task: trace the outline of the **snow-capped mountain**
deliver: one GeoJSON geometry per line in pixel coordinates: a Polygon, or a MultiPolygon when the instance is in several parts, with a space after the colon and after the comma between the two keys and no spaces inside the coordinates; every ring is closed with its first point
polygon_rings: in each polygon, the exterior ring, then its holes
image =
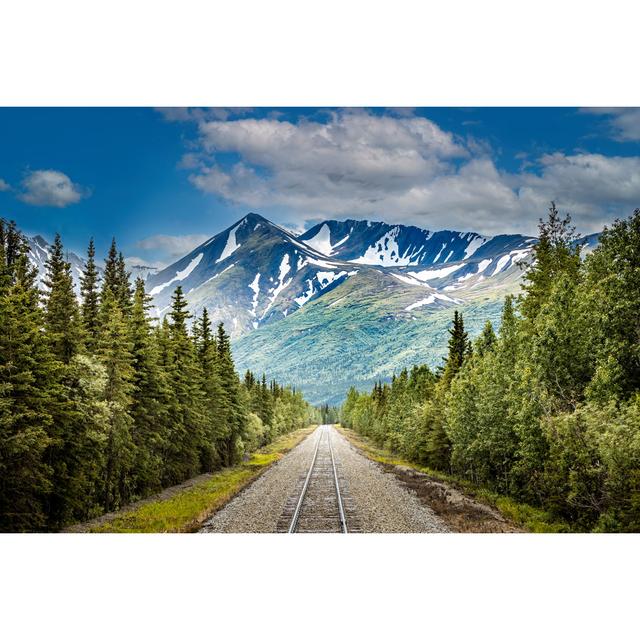
{"type": "Polygon", "coordinates": [[[153,299],[160,316],[168,310],[175,287],[181,285],[193,314],[199,314],[205,306],[210,313],[213,321],[224,321],[232,336],[236,337],[296,311],[314,296],[356,274],[358,270],[357,266],[338,260],[333,260],[301,241],[289,232],[254,213],[250,213],[237,223],[203,243],[181,259],[158,273],[150,276],[147,281],[147,290],[153,299]]]}
{"type": "Polygon", "coordinates": [[[368,275],[381,283],[378,295],[385,295],[385,282],[395,282],[396,314],[421,312],[463,303],[463,297],[483,293],[487,280],[497,283],[498,274],[510,274],[511,280],[520,278],[518,263],[529,255],[534,239],[516,235],[486,237],[470,232],[439,231],[431,232],[408,226],[348,220],[321,223],[298,237],[255,213],[250,213],[237,223],[203,243],[178,261],[147,279],[147,290],[153,297],[159,316],[168,311],[175,286],[181,285],[194,315],[206,307],[214,321],[223,321],[235,338],[270,323],[281,320],[359,273],[368,275]]]}
{"type": "Polygon", "coordinates": [[[480,254],[480,250],[485,247],[484,255],[492,254],[503,249],[526,248],[531,239],[520,235],[485,237],[473,232],[461,232],[445,230],[435,231],[424,230],[414,226],[392,225],[382,222],[348,220],[344,221],[331,220],[317,224],[299,237],[302,241],[328,256],[359,264],[375,265],[385,267],[418,266],[451,263],[466,260],[480,254]]]}

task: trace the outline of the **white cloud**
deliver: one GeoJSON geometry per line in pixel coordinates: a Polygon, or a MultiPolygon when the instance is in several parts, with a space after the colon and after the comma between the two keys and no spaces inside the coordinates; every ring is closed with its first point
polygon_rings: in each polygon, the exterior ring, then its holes
{"type": "Polygon", "coordinates": [[[296,223],[316,217],[365,217],[411,223],[430,229],[474,230],[483,233],[536,232],[538,218],[544,217],[550,200],[554,199],[562,210],[571,212],[580,232],[595,231],[616,215],[626,215],[640,204],[640,159],[576,152],[570,155],[559,153],[530,158],[514,173],[497,170],[492,149],[485,141],[470,137],[459,139],[427,119],[409,114],[402,118],[372,114],[364,110],[344,110],[331,113],[326,123],[302,119],[295,123],[272,118],[199,121],[199,151],[189,158],[190,181],[201,190],[255,210],[268,209],[278,212],[279,219],[296,223]],[[236,162],[224,165],[219,154],[236,154],[236,162]]]}
{"type": "MultiPolygon", "coordinates": [[[[165,254],[169,259],[183,256],[207,240],[209,236],[202,234],[192,234],[190,235],[154,235],[137,242],[136,245],[140,249],[148,251],[159,251],[165,254]]],[[[148,260],[145,264],[149,264],[148,260]]]]}
{"type": "Polygon", "coordinates": [[[584,112],[599,115],[607,116],[609,124],[613,134],[614,139],[625,142],[630,141],[640,141],[640,108],[632,107],[622,107],[618,108],[587,108],[583,109],[584,112]]]}
{"type": "Polygon", "coordinates": [[[0,179],[0,192],[7,191],[9,191],[11,187],[10,186],[6,181],[1,178],[0,179]]]}
{"type": "Polygon", "coordinates": [[[88,190],[72,182],[66,174],[55,170],[38,170],[29,172],[22,182],[22,192],[19,196],[20,200],[35,206],[48,206],[62,208],[75,203],[90,195],[88,190]]]}

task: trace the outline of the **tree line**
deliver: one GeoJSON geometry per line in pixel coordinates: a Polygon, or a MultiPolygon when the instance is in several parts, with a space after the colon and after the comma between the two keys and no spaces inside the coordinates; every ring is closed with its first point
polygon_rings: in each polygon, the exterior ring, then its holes
{"type": "Polygon", "coordinates": [[[94,517],[202,473],[237,463],[248,453],[279,435],[316,420],[316,411],[305,402],[300,392],[255,378],[250,371],[241,382],[235,370],[228,336],[220,323],[215,331],[205,308],[198,318],[191,318],[181,287],[175,289],[170,310],[159,323],[150,314],[151,300],[140,277],[132,286],[123,256],[113,240],[101,275],[96,265],[94,244],[91,240],[82,276],[80,301],[75,293],[71,269],[58,234],[50,250],[42,292],[36,285],[37,270],[30,261],[28,243],[14,223],[0,223],[0,531],[31,531],[58,530],[72,523],[94,517]]]}
{"type": "Polygon", "coordinates": [[[351,389],[342,408],[342,422],[413,461],[541,508],[574,531],[640,531],[640,210],[604,229],[598,247],[585,258],[569,217],[561,217],[553,203],[547,221],[541,221],[533,261],[524,274],[521,295],[506,298],[497,334],[489,322],[475,341],[468,338],[461,313],[455,312],[448,343],[448,355],[437,372],[421,365],[401,372],[389,384],[377,383],[370,394],[351,389]]]}

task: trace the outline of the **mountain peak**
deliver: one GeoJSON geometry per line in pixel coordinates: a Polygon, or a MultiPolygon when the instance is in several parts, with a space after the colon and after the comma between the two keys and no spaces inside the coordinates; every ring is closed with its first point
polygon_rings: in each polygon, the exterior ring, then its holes
{"type": "Polygon", "coordinates": [[[250,222],[260,223],[265,222],[263,223],[274,224],[270,222],[270,221],[259,214],[252,212],[247,213],[239,222],[241,223],[245,221],[250,222]]]}

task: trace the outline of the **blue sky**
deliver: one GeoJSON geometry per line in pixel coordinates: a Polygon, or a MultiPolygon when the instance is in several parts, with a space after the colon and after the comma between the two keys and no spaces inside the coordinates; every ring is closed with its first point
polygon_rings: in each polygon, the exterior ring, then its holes
{"type": "Polygon", "coordinates": [[[492,234],[503,232],[534,233],[538,218],[545,215],[547,201],[555,199],[562,210],[570,211],[580,231],[591,232],[640,206],[640,110],[555,108],[277,109],[0,108],[0,216],[14,220],[29,234],[42,233],[48,240],[59,230],[67,247],[83,253],[90,235],[95,238],[99,254],[104,253],[113,235],[130,259],[165,264],[252,210],[297,230],[324,218],[366,218],[413,224],[429,229],[450,228],[492,234]]]}

